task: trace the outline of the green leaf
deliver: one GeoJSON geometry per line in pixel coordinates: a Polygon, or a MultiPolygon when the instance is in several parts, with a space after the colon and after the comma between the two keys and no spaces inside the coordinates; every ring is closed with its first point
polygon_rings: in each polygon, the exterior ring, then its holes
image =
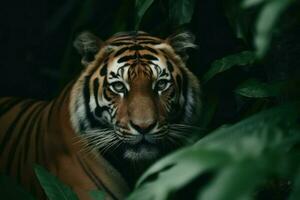
{"type": "Polygon", "coordinates": [[[266,53],[268,50],[270,46],[272,35],[273,34],[276,23],[282,14],[288,7],[293,1],[291,0],[270,0],[265,4],[260,13],[256,24],[256,33],[254,39],[254,43],[256,50],[256,54],[258,58],[262,58],[266,53]]]}
{"type": "Polygon", "coordinates": [[[285,152],[299,142],[299,137],[296,137],[288,131],[291,127],[295,127],[299,118],[299,105],[295,103],[281,106],[259,113],[236,124],[231,126],[222,127],[212,133],[199,141],[196,145],[202,148],[214,150],[222,150],[232,155],[233,161],[219,171],[215,178],[202,192],[198,194],[198,199],[204,199],[216,200],[222,199],[226,200],[243,199],[251,199],[251,195],[253,191],[261,182],[264,178],[272,175],[278,173],[277,168],[282,168],[282,164],[287,162],[282,162],[284,158],[288,157],[285,152]]]}
{"type": "Polygon", "coordinates": [[[136,13],[135,22],[135,30],[138,30],[142,19],[144,15],[148,9],[152,4],[155,1],[153,0],[135,0],[135,9],[136,13]]]}
{"type": "Polygon", "coordinates": [[[262,178],[278,172],[278,167],[282,166],[281,161],[286,156],[284,153],[300,141],[300,137],[294,137],[292,141],[290,135],[289,130],[296,125],[299,118],[299,104],[295,103],[291,103],[259,113],[240,122],[234,125],[220,128],[204,138],[199,140],[195,145],[184,148],[162,159],[149,168],[138,181],[135,191],[129,196],[128,200],[146,199],[167,199],[169,194],[177,191],[206,172],[211,171],[220,171],[216,177],[207,188],[204,193],[199,195],[202,199],[245,199],[258,184],[262,178]],[[240,189],[235,191],[236,187],[240,189]]]}
{"type": "Polygon", "coordinates": [[[222,166],[229,161],[229,157],[221,151],[207,151],[203,149],[190,147],[174,153],[161,160],[155,164],[148,170],[144,174],[138,181],[136,190],[129,196],[128,200],[151,199],[159,199],[161,200],[166,199],[171,191],[175,191],[179,189],[194,179],[200,174],[212,169],[222,166]],[[147,182],[143,184],[148,178],[156,175],[158,176],[156,180],[151,182],[147,182]]]}
{"type": "Polygon", "coordinates": [[[299,103],[289,103],[291,104],[284,105],[261,112],[231,126],[221,127],[202,139],[198,141],[195,145],[203,148],[215,150],[220,150],[228,152],[236,159],[241,159],[245,157],[258,157],[270,149],[277,148],[282,142],[284,137],[287,137],[290,128],[296,125],[297,120],[299,120],[299,103]]]}
{"type": "Polygon", "coordinates": [[[243,199],[247,199],[251,197],[251,193],[253,190],[263,178],[265,174],[260,168],[259,162],[251,160],[244,160],[244,161],[224,167],[219,173],[215,179],[199,194],[197,199],[202,200],[207,200],[205,199],[214,200],[218,200],[222,199],[226,200],[243,199]]]}
{"type": "Polygon", "coordinates": [[[35,172],[41,185],[45,192],[49,200],[78,200],[78,198],[74,192],[67,186],[61,182],[58,178],[51,174],[42,167],[38,165],[36,165],[35,168],[35,172]]]}
{"type": "Polygon", "coordinates": [[[237,38],[241,39],[247,44],[249,44],[249,41],[252,30],[252,13],[246,12],[241,6],[241,1],[239,0],[223,0],[223,3],[224,11],[230,25],[233,29],[235,33],[237,38]]]}
{"type": "Polygon", "coordinates": [[[175,26],[179,26],[183,24],[189,23],[191,20],[193,15],[195,4],[195,0],[169,0],[169,18],[173,25],[175,26]]]}
{"type": "Polygon", "coordinates": [[[209,70],[209,71],[204,74],[202,81],[205,83],[216,75],[220,73],[228,70],[235,66],[243,66],[250,65],[254,63],[256,59],[254,53],[250,51],[245,51],[232,55],[227,56],[223,58],[212,63],[212,65],[209,70]]]}
{"type": "Polygon", "coordinates": [[[259,81],[255,79],[251,79],[244,82],[240,85],[239,85],[235,91],[238,94],[247,97],[253,98],[257,98],[272,97],[277,96],[280,94],[284,84],[283,82],[280,82],[269,84],[264,83],[259,81]]]}
{"type": "Polygon", "coordinates": [[[94,191],[90,191],[89,194],[93,200],[104,200],[105,198],[105,193],[102,191],[96,190],[92,190],[94,191]]]}
{"type": "Polygon", "coordinates": [[[244,0],[242,3],[242,7],[245,8],[246,8],[258,5],[262,3],[266,2],[266,0],[244,0]]]}
{"type": "Polygon", "coordinates": [[[0,189],[1,199],[18,200],[22,199],[23,200],[34,200],[34,199],[31,195],[31,194],[21,187],[14,181],[10,178],[5,175],[0,174],[0,189]]]}

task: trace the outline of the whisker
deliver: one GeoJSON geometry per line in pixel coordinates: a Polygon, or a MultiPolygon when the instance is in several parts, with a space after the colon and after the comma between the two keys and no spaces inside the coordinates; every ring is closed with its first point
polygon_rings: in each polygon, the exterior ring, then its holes
{"type": "Polygon", "coordinates": [[[113,146],[114,141],[117,139],[115,135],[113,134],[114,132],[114,130],[108,129],[104,131],[90,131],[86,134],[84,135],[80,138],[79,139],[84,141],[86,142],[85,144],[81,150],[81,151],[86,152],[90,152],[94,150],[97,150],[107,148],[110,146],[113,146]]]}
{"type": "Polygon", "coordinates": [[[82,139],[88,139],[92,137],[100,135],[107,134],[113,131],[114,130],[110,129],[106,128],[108,129],[92,130],[88,131],[83,134],[79,134],[73,137],[74,143],[77,143],[82,141],[82,139]]]}

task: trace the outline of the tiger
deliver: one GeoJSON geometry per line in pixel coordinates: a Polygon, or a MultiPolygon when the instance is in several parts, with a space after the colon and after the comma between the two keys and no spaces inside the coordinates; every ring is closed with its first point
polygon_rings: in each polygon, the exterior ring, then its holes
{"type": "Polygon", "coordinates": [[[89,190],[100,190],[104,192],[107,199],[124,199],[129,194],[138,178],[150,164],[170,152],[182,146],[189,140],[191,131],[197,124],[201,111],[201,91],[199,81],[186,65],[188,57],[188,49],[197,47],[194,43],[195,37],[188,31],[177,32],[164,39],[154,36],[142,31],[121,32],[114,35],[104,41],[93,34],[85,31],[78,35],[74,42],[74,47],[81,56],[82,72],[66,86],[58,96],[51,101],[42,101],[9,97],[0,98],[0,171],[14,178],[29,191],[39,199],[47,198],[34,172],[34,166],[37,164],[43,167],[72,189],[80,199],[90,199],[89,190]]]}

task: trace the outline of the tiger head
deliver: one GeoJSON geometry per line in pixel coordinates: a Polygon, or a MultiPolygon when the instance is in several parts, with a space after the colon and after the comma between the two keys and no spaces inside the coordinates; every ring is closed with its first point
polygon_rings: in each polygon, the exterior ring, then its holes
{"type": "Polygon", "coordinates": [[[72,124],[76,132],[86,139],[89,148],[105,152],[112,151],[124,160],[154,160],[185,141],[191,132],[189,128],[197,118],[201,107],[199,96],[200,89],[197,79],[188,69],[185,65],[187,49],[196,47],[193,43],[194,38],[189,32],[183,32],[171,36],[166,39],[161,39],[140,31],[134,32],[119,33],[104,41],[87,32],[80,34],[73,44],[82,56],[82,62],[85,67],[82,73],[72,89],[70,108],[72,124]]]}

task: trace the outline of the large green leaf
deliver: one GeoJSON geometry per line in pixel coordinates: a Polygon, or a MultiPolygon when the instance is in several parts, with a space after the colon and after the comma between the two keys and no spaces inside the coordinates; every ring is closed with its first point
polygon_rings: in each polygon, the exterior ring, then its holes
{"type": "Polygon", "coordinates": [[[223,58],[212,63],[212,65],[209,70],[209,71],[204,74],[202,81],[205,83],[216,75],[220,73],[228,70],[235,66],[245,66],[250,65],[254,63],[256,59],[255,60],[255,55],[253,52],[249,51],[245,51],[232,55],[227,56],[223,58]]]}
{"type": "Polygon", "coordinates": [[[42,167],[37,165],[35,168],[35,172],[41,185],[45,192],[49,200],[78,200],[78,198],[74,192],[67,186],[61,182],[58,178],[51,174],[46,170],[42,167]]]}
{"type": "MultiPolygon", "coordinates": [[[[265,1],[265,3],[260,12],[257,19],[256,26],[256,31],[254,39],[254,43],[256,50],[256,54],[258,58],[262,58],[267,52],[270,46],[271,40],[275,27],[276,24],[282,14],[288,7],[292,2],[293,4],[293,0],[268,0],[270,1],[265,1]]],[[[246,0],[244,3],[244,7],[250,7],[257,4],[257,3],[261,3],[261,1],[254,1],[246,0]]]]}
{"type": "Polygon", "coordinates": [[[195,0],[169,0],[169,18],[173,25],[177,26],[188,23],[191,21],[193,15],[195,4],[195,0]]]}
{"type": "Polygon", "coordinates": [[[207,151],[203,149],[198,148],[198,149],[190,147],[177,152],[169,156],[152,166],[140,179],[138,183],[135,191],[129,196],[128,200],[151,199],[158,199],[162,200],[167,198],[170,192],[175,191],[179,189],[194,179],[200,174],[212,169],[222,166],[231,159],[226,154],[221,151],[207,151]],[[153,181],[147,182],[143,184],[149,177],[157,175],[157,179],[153,181]]]}
{"type": "Polygon", "coordinates": [[[239,85],[235,91],[238,94],[247,97],[258,98],[271,97],[278,96],[281,92],[282,88],[284,84],[283,82],[275,82],[277,83],[268,84],[261,82],[255,79],[251,79],[244,82],[240,85],[239,85]]]}
{"type": "MultiPolygon", "coordinates": [[[[166,199],[171,192],[174,192],[183,187],[207,171],[216,170],[220,170],[220,174],[215,180],[211,188],[206,190],[203,198],[212,195],[216,199],[221,196],[229,196],[235,185],[240,184],[241,191],[246,193],[250,191],[256,186],[260,179],[254,175],[259,174],[261,169],[267,169],[271,166],[279,166],[274,158],[289,149],[296,142],[286,142],[289,135],[288,130],[295,125],[299,117],[298,104],[288,104],[259,113],[234,125],[220,128],[202,139],[194,145],[180,150],[168,156],[151,166],[140,179],[137,184],[136,190],[132,193],[128,199],[132,200],[139,199],[166,199]],[[230,178],[239,175],[247,180],[241,179],[237,179],[230,185],[230,178]],[[249,168],[245,168],[244,160],[252,161],[253,166],[249,168]],[[220,188],[227,180],[229,185],[224,185],[225,188],[220,188]],[[210,194],[215,192],[220,189],[220,194],[210,194]],[[248,179],[252,173],[253,179],[248,179]]],[[[274,170],[265,170],[265,174],[275,173],[275,167],[274,170]]],[[[236,192],[235,194],[244,197],[241,193],[236,192]]],[[[299,136],[296,141],[299,142],[299,136]]]]}
{"type": "Polygon", "coordinates": [[[148,9],[152,4],[155,1],[153,0],[135,0],[135,10],[136,14],[135,19],[135,30],[138,30],[142,19],[144,15],[148,9]]]}
{"type": "Polygon", "coordinates": [[[23,200],[34,200],[34,199],[29,192],[28,192],[21,187],[10,178],[5,175],[0,174],[0,195],[1,199],[18,200],[22,199],[23,200]]]}
{"type": "Polygon", "coordinates": [[[102,191],[96,190],[92,190],[94,191],[90,191],[89,194],[93,200],[104,200],[105,198],[105,193],[102,191]]]}
{"type": "Polygon", "coordinates": [[[265,172],[260,169],[259,162],[251,160],[246,160],[224,167],[219,173],[213,181],[200,193],[197,199],[202,200],[233,200],[244,199],[249,198],[252,191],[263,178],[265,172]]]}
{"type": "Polygon", "coordinates": [[[284,105],[264,111],[254,115],[231,126],[222,127],[202,139],[198,141],[195,145],[204,148],[227,151],[235,157],[238,158],[242,158],[246,156],[256,157],[262,154],[267,150],[278,147],[289,132],[288,130],[292,127],[296,125],[297,120],[299,120],[299,103],[289,103],[291,104],[284,105]]]}
{"type": "Polygon", "coordinates": [[[230,25],[234,31],[236,35],[237,38],[242,39],[247,44],[249,44],[250,37],[252,30],[253,23],[252,19],[253,19],[252,13],[249,13],[243,9],[242,9],[240,0],[225,0],[221,1],[223,2],[224,11],[230,25]]]}
{"type": "Polygon", "coordinates": [[[246,8],[254,6],[256,6],[265,2],[267,0],[244,0],[242,3],[242,7],[246,8]]]}

